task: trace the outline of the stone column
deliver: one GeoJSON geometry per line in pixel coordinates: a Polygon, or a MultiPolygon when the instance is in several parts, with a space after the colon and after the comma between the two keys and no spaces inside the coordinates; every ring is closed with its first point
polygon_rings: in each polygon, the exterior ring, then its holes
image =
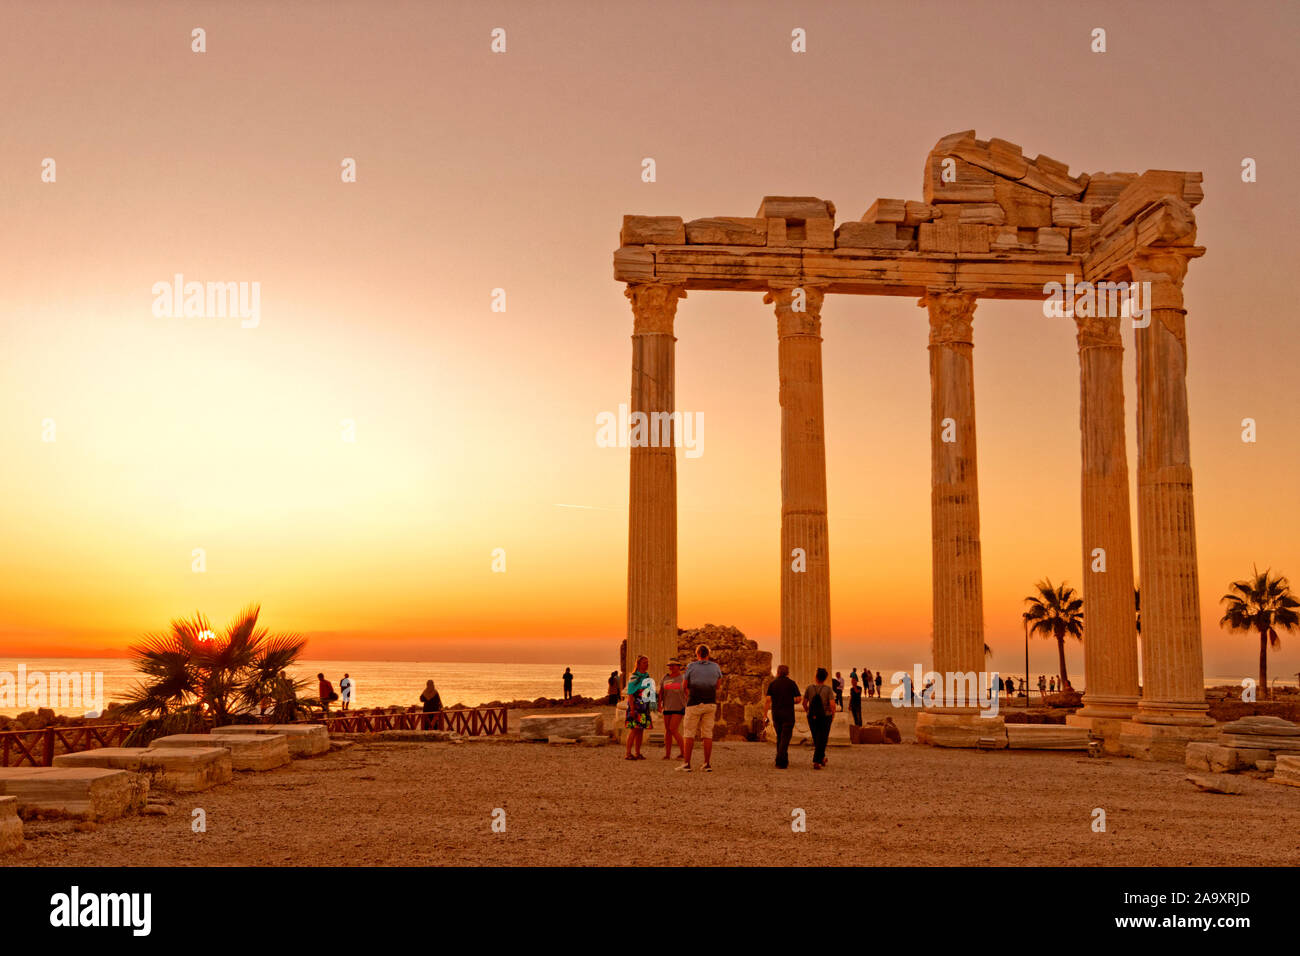
{"type": "Polygon", "coordinates": [[[950,674],[981,674],[985,669],[973,368],[973,315],[977,301],[974,293],[930,292],[919,302],[928,308],[930,327],[932,478],[931,508],[932,522],[933,668],[938,674],[935,699],[941,706],[918,715],[917,738],[919,742],[975,747],[980,736],[1001,737],[1000,744],[1006,746],[1002,718],[980,719],[978,688],[962,702],[948,695],[943,678],[950,674]]]}
{"type": "Polygon", "coordinates": [[[790,666],[790,676],[802,687],[812,682],[817,666],[832,670],[829,603],[829,562],[820,315],[825,291],[814,287],[774,288],[763,301],[775,305],[777,320],[780,397],[782,416],[781,631],[780,661],[790,666]]]}
{"type": "Polygon", "coordinates": [[[1118,721],[1133,717],[1139,694],[1131,525],[1124,419],[1123,356],[1119,315],[1109,316],[1075,316],[1080,370],[1081,492],[1083,568],[1085,689],[1084,706],[1069,722],[1101,729],[1108,739],[1118,734],[1118,721]]]}
{"type": "Polygon", "coordinates": [[[1187,256],[1166,250],[1140,254],[1129,267],[1133,282],[1150,283],[1145,326],[1135,326],[1138,394],[1138,513],[1142,617],[1143,694],[1135,720],[1139,724],[1196,728],[1210,725],[1203,685],[1202,643],[1189,443],[1189,424],[1186,385],[1187,359],[1185,317],[1181,285],[1187,266],[1187,256]]]}
{"type": "Polygon", "coordinates": [[[677,561],[676,452],[672,418],[661,414],[674,412],[674,321],[678,300],[686,295],[683,285],[650,283],[628,285],[625,295],[631,300],[634,319],[630,417],[631,425],[626,668],[632,669],[639,654],[650,657],[651,674],[658,681],[677,645],[677,561]],[[645,416],[638,441],[637,414],[645,416]],[[658,431],[657,445],[647,442],[658,431]]]}

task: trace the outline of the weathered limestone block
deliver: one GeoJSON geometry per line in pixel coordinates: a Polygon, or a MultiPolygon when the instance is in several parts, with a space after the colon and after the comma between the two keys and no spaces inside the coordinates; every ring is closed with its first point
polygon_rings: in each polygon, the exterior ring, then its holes
{"type": "Polygon", "coordinates": [[[1024,176],[1017,180],[1023,185],[1054,196],[1080,197],[1084,191],[1084,184],[1068,176],[1068,167],[1053,160],[1040,156],[1030,163],[1024,176]]]}
{"type": "Polygon", "coordinates": [[[286,736],[290,757],[299,758],[310,757],[329,752],[330,746],[330,735],[323,724],[238,724],[214,728],[213,732],[218,734],[235,733],[242,733],[286,736]]]}
{"type": "Polygon", "coordinates": [[[1026,228],[1038,228],[1050,226],[1052,222],[1052,197],[1048,195],[1007,180],[999,179],[994,183],[995,201],[1005,210],[1007,223],[1026,228]]]}
{"type": "Polygon", "coordinates": [[[1188,774],[1186,779],[1202,791],[1237,795],[1245,792],[1245,786],[1241,781],[1228,774],[1188,774]]]}
{"type": "Polygon", "coordinates": [[[22,848],[24,844],[24,835],[22,821],[17,812],[17,798],[13,796],[0,796],[0,854],[17,850],[22,848]]]}
{"type": "Polygon", "coordinates": [[[114,819],[144,808],[149,788],[149,780],[142,775],[120,770],[90,767],[41,767],[37,768],[0,768],[0,795],[16,797],[18,814],[25,817],[41,814],[54,814],[78,817],[98,821],[114,819]]]}
{"type": "Polygon", "coordinates": [[[905,200],[877,198],[860,219],[862,223],[875,224],[903,224],[907,218],[907,204],[905,200]]]}
{"type": "Polygon", "coordinates": [[[685,224],[686,243],[694,244],[751,245],[762,246],[767,243],[768,227],[766,218],[712,217],[693,220],[685,224]]]}
{"type": "Polygon", "coordinates": [[[765,219],[791,219],[798,220],[821,219],[834,219],[835,207],[833,203],[816,197],[801,197],[767,196],[762,199],[756,216],[765,219]]]}
{"type": "Polygon", "coordinates": [[[710,648],[711,658],[722,668],[723,680],[719,693],[719,711],[714,730],[714,740],[731,737],[747,739],[753,735],[752,726],[755,717],[762,717],[764,696],[772,677],[772,652],[759,650],[757,642],[749,640],[736,628],[707,624],[700,628],[679,630],[676,658],[686,665],[695,658],[695,648],[702,643],[710,648]]]}
{"type": "Polygon", "coordinates": [[[833,248],[835,244],[834,220],[827,218],[812,218],[804,220],[775,218],[768,218],[766,246],[796,248],[833,248]]]}
{"type": "Polygon", "coordinates": [[[1085,227],[1091,225],[1091,216],[1089,207],[1081,202],[1064,197],[1052,197],[1051,202],[1051,215],[1052,225],[1066,227],[1085,227]]]}
{"type": "Polygon", "coordinates": [[[1186,748],[1194,741],[1213,742],[1218,733],[1212,726],[1208,728],[1189,726],[1163,725],[1125,721],[1122,725],[1119,741],[1120,751],[1123,755],[1137,759],[1172,762],[1183,764],[1186,759],[1186,748]]]}
{"type": "Polygon", "coordinates": [[[1083,256],[1090,253],[1094,239],[1098,232],[1096,227],[1090,227],[1073,228],[1069,229],[1069,254],[1083,256]]]}
{"type": "Polygon", "coordinates": [[[1273,775],[1270,779],[1270,782],[1292,786],[1300,787],[1300,756],[1290,755],[1282,755],[1277,757],[1273,775]]]}
{"type": "Polygon", "coordinates": [[[908,240],[899,236],[900,227],[893,223],[848,222],[841,225],[835,230],[835,243],[837,248],[873,248],[906,250],[911,244],[908,240]]]}
{"type": "Polygon", "coordinates": [[[960,223],[954,219],[947,218],[918,225],[918,250],[924,252],[942,252],[957,253],[960,248],[960,223]]]}
{"type": "Polygon", "coordinates": [[[959,208],[958,221],[965,224],[1003,225],[1006,221],[1006,214],[1002,207],[994,201],[993,203],[978,203],[962,204],[959,208]]]}
{"type": "Polygon", "coordinates": [[[935,746],[973,749],[991,744],[993,749],[1003,749],[1007,747],[1007,726],[1002,717],[982,717],[977,714],[947,714],[925,711],[921,716],[925,716],[924,722],[918,718],[916,729],[916,739],[918,743],[935,746]]]}
{"type": "Polygon", "coordinates": [[[967,141],[956,144],[951,149],[951,154],[967,162],[1008,178],[1017,180],[1027,173],[1028,163],[1023,154],[1021,146],[996,138],[985,143],[978,141],[967,141]]]}
{"type": "Polygon", "coordinates": [[[1077,750],[1088,750],[1090,735],[1087,729],[1082,727],[1052,724],[1015,724],[1007,723],[1006,727],[1007,745],[1008,749],[1077,750]]]}
{"type": "Polygon", "coordinates": [[[959,221],[958,228],[958,251],[962,253],[988,253],[990,249],[991,227],[985,225],[969,224],[959,221]]]}
{"type": "Polygon", "coordinates": [[[1067,230],[1056,228],[1039,228],[1038,233],[1037,247],[1040,252],[1068,254],[1069,248],[1069,238],[1067,230]]]}
{"type": "Polygon", "coordinates": [[[1300,737],[1300,725],[1276,716],[1252,715],[1229,722],[1220,728],[1223,733],[1238,735],[1254,735],[1276,737],[1300,737]]]}
{"type": "Polygon", "coordinates": [[[55,756],[54,767],[95,767],[130,771],[148,777],[151,790],[166,790],[176,792],[200,792],[231,781],[232,777],[232,762],[229,752],[222,748],[202,747],[188,748],[176,747],[156,750],[145,748],[105,748],[55,756]]]}
{"type": "Polygon", "coordinates": [[[624,246],[635,245],[678,245],[687,243],[684,223],[681,217],[661,216],[625,215],[620,233],[620,244],[624,246]]]}
{"type": "Polygon", "coordinates": [[[1188,770],[1208,773],[1211,768],[1210,764],[1211,752],[1217,749],[1218,745],[1208,742],[1198,741],[1187,744],[1185,755],[1185,766],[1188,770]]]}
{"type": "Polygon", "coordinates": [[[1221,773],[1230,773],[1253,768],[1258,760],[1269,758],[1269,751],[1262,749],[1251,749],[1214,745],[1209,750],[1209,768],[1212,772],[1221,773]]]}
{"type": "Polygon", "coordinates": [[[905,204],[905,213],[903,224],[909,226],[915,226],[921,223],[931,221],[941,215],[938,207],[927,203],[908,200],[905,204]]]}
{"type": "Polygon", "coordinates": [[[273,769],[289,763],[290,758],[287,740],[283,735],[255,734],[214,734],[181,734],[158,738],[152,742],[152,749],[176,748],[213,747],[225,748],[230,751],[233,771],[261,771],[273,769]]]}
{"type": "Polygon", "coordinates": [[[583,713],[579,714],[554,714],[526,716],[519,720],[519,731],[522,738],[532,740],[541,740],[553,737],[564,737],[576,740],[582,737],[600,735],[604,732],[603,715],[596,713],[583,713]]]}
{"type": "Polygon", "coordinates": [[[1217,742],[1225,746],[1230,747],[1249,749],[1260,749],[1278,753],[1300,754],[1300,737],[1289,735],[1267,735],[1258,733],[1246,734],[1225,733],[1218,734],[1217,742]]]}

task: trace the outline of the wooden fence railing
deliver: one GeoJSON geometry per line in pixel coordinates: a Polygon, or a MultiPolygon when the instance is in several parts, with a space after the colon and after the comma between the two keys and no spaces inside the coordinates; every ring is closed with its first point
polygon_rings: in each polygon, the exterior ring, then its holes
{"type": "Polygon", "coordinates": [[[9,731],[0,732],[0,767],[51,767],[55,755],[108,747],[121,746],[137,724],[121,723],[46,728],[37,730],[9,731]]]}
{"type": "Polygon", "coordinates": [[[392,714],[352,714],[333,716],[324,720],[320,719],[301,721],[311,723],[324,723],[330,733],[370,733],[387,730],[445,730],[468,736],[477,736],[507,733],[507,707],[481,707],[473,708],[444,710],[427,714],[420,712],[403,712],[392,714]]]}

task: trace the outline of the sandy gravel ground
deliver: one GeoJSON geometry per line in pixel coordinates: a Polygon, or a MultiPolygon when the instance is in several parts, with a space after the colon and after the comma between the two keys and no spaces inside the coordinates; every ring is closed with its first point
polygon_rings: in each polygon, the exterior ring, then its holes
{"type": "Polygon", "coordinates": [[[1073,753],[952,751],[907,743],[911,722],[900,721],[906,739],[902,745],[835,748],[828,769],[813,773],[809,749],[797,748],[791,770],[775,771],[770,744],[728,743],[716,745],[714,774],[674,772],[675,761],[625,762],[621,746],[594,748],[489,740],[456,744],[362,744],[269,773],[237,775],[233,784],[198,795],[177,797],[169,816],[135,816],[79,832],[71,822],[28,822],[26,850],[0,859],[4,865],[545,865],[625,864],[632,853],[641,864],[781,865],[791,863],[857,865],[1293,865],[1300,861],[1300,790],[1245,777],[1245,795],[1204,794],[1185,781],[1182,767],[1073,753]],[[194,834],[189,826],[194,806],[207,811],[207,833],[194,834]],[[806,813],[807,833],[795,834],[790,827],[796,807],[806,813]],[[1093,809],[1106,810],[1106,833],[1092,832],[1093,809]],[[495,808],[505,810],[505,833],[491,831],[495,808]]]}

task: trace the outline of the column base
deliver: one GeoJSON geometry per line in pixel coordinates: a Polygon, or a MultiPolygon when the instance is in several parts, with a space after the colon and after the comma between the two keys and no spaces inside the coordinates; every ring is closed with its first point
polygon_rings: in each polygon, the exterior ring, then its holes
{"type": "Polygon", "coordinates": [[[1076,715],[1082,717],[1126,720],[1133,719],[1139,708],[1140,698],[1136,696],[1100,696],[1084,694],[1083,705],[1076,715]]]}
{"type": "Polygon", "coordinates": [[[1120,752],[1125,756],[1146,760],[1183,763],[1188,743],[1195,741],[1208,741],[1216,739],[1219,733],[1212,720],[1208,726],[1198,726],[1186,724],[1167,724],[1144,722],[1136,719],[1120,724],[1119,743],[1120,752]]]}
{"type": "Polygon", "coordinates": [[[1007,739],[1004,719],[1001,715],[985,717],[976,712],[960,713],[925,710],[917,716],[915,731],[917,743],[940,747],[1006,749],[1007,739]]]}
{"type": "Polygon", "coordinates": [[[1130,719],[1131,715],[1123,717],[1109,717],[1085,715],[1082,711],[1067,716],[1065,722],[1067,726],[1086,728],[1092,736],[1101,739],[1103,743],[1103,752],[1113,755],[1123,754],[1120,742],[1121,728],[1130,719]]]}
{"type": "Polygon", "coordinates": [[[1215,722],[1208,714],[1208,705],[1203,699],[1195,701],[1149,701],[1144,699],[1139,702],[1137,711],[1132,720],[1138,723],[1158,725],[1196,727],[1213,727],[1215,722]]]}

